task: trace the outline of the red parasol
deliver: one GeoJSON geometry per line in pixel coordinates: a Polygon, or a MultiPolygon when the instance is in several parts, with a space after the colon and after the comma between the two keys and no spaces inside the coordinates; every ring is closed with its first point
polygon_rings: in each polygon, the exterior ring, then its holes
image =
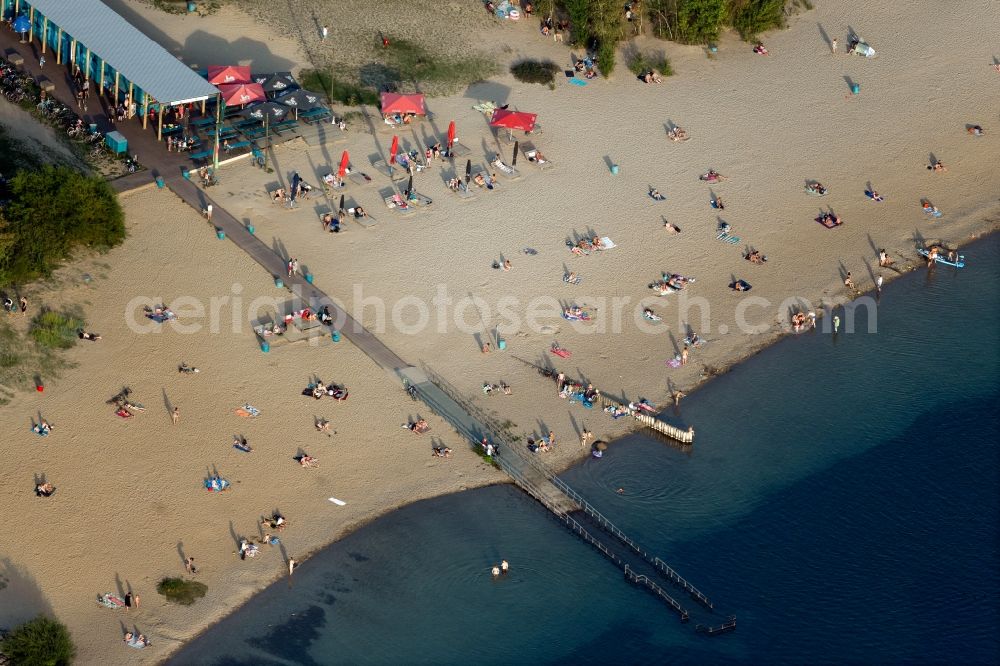
{"type": "Polygon", "coordinates": [[[383,115],[390,115],[396,113],[404,114],[409,113],[421,115],[426,115],[426,109],[424,95],[420,94],[406,95],[394,93],[381,93],[381,111],[383,115]]]}
{"type": "Polygon", "coordinates": [[[224,102],[228,106],[244,105],[253,102],[266,100],[266,95],[261,85],[254,83],[235,83],[231,84],[219,84],[217,86],[222,94],[224,102]]]}
{"type": "Polygon", "coordinates": [[[455,121],[451,121],[449,125],[447,137],[447,145],[450,150],[454,143],[456,134],[456,130],[455,121]]]}
{"type": "Polygon", "coordinates": [[[349,162],[349,156],[348,151],[345,150],[343,153],[338,172],[338,177],[342,179],[345,175],[348,168],[349,162]]]}
{"type": "Polygon", "coordinates": [[[394,135],[392,141],[390,149],[390,153],[389,162],[390,170],[395,161],[395,159],[398,153],[399,143],[398,136],[394,135]]]}
{"type": "Polygon", "coordinates": [[[250,66],[209,66],[207,69],[207,78],[210,83],[216,85],[222,84],[245,83],[252,83],[250,66]]]}
{"type": "Polygon", "coordinates": [[[494,127],[502,127],[515,130],[521,130],[527,132],[533,131],[537,120],[537,114],[505,110],[506,109],[496,109],[494,112],[490,121],[490,125],[494,127]]]}

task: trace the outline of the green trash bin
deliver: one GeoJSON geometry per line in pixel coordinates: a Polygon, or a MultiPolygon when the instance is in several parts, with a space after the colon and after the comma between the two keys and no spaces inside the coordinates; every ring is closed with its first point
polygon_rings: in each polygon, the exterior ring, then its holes
{"type": "Polygon", "coordinates": [[[217,238],[221,240],[225,239],[225,234],[224,230],[220,229],[215,230],[217,234],[217,238]]]}

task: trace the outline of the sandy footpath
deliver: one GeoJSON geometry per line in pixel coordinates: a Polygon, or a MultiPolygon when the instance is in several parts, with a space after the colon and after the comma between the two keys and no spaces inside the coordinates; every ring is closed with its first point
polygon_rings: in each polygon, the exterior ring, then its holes
{"type": "MultiPolygon", "coordinates": [[[[482,405],[514,423],[517,434],[556,432],[560,443],[546,461],[561,467],[580,456],[576,432],[585,425],[599,437],[620,435],[629,424],[567,403],[527,363],[547,363],[618,396],[664,403],[672,387],[687,387],[774,339],[792,306],[846,299],[841,272],[849,270],[863,289],[877,276],[876,250],[886,247],[901,266],[919,264],[915,246],[935,237],[958,244],[997,226],[999,75],[989,66],[1000,17],[990,2],[978,0],[943,9],[931,3],[875,4],[824,3],[765,40],[772,56],[754,56],[747,45],[727,36],[711,61],[700,48],[663,44],[679,74],[661,85],[639,84],[622,66],[613,79],[575,88],[559,78],[555,91],[502,77],[428,103],[436,118],[400,135],[405,148],[444,135],[452,118],[476,165],[497,148],[484,117],[470,107],[483,99],[538,113],[544,132],[532,140],[556,166],[543,172],[519,160],[524,177],[462,202],[443,185],[454,169],[443,162],[416,176],[416,189],[435,200],[430,209],[402,217],[380,202],[393,186],[369,162],[387,153],[392,133],[354,127],[345,145],[290,143],[273,150],[271,175],[242,162],[223,168],[211,196],[236,216],[252,221],[262,239],[312,272],[319,287],[339,299],[409,363],[426,363],[467,394],[479,394],[483,382],[507,381],[514,394],[478,398],[482,405]],[[295,170],[315,186],[345,147],[375,182],[344,192],[378,218],[372,229],[349,222],[343,234],[324,234],[316,214],[334,203],[317,194],[290,212],[267,201],[265,189],[287,183],[295,170]],[[582,258],[571,255],[565,240],[594,234],[613,238],[617,248],[582,258]],[[664,271],[697,278],[684,293],[658,298],[646,286],[664,271]],[[669,369],[665,362],[679,352],[688,323],[707,341],[683,368],[669,369]],[[842,54],[850,25],[880,52],[874,61],[842,54]],[[733,278],[745,278],[764,301],[741,300],[727,286],[733,278]],[[558,314],[572,304],[591,311],[595,321],[571,325],[558,314]],[[478,347],[498,326],[508,349],[483,355],[478,347]],[[829,206],[846,224],[828,231],[812,219],[829,206]],[[692,140],[678,145],[664,138],[668,121],[686,127],[692,140]],[[805,179],[819,179],[831,192],[821,200],[803,193],[805,179]],[[769,256],[764,266],[751,265],[741,257],[749,245],[769,256]],[[637,317],[644,299],[664,320],[656,326],[637,317]],[[715,239],[720,221],[731,224],[736,246],[715,239]],[[728,177],[715,187],[697,180],[710,167],[728,177]],[[925,196],[945,214],[933,221],[919,207],[925,196]],[[546,353],[554,340],[574,353],[567,361],[546,353]],[[870,181],[887,199],[875,205],[862,194],[870,181]],[[948,165],[946,174],[926,170],[931,153],[948,165]],[[749,324],[770,326],[756,333],[740,329],[741,312],[749,324]],[[576,287],[562,283],[565,270],[583,277],[576,287]],[[968,123],[984,125],[986,137],[968,136],[968,123]],[[645,196],[650,185],[668,196],[662,203],[645,196]],[[664,233],[664,218],[683,229],[679,236],[664,233]],[[513,263],[508,273],[490,267],[505,257],[513,263]],[[841,54],[830,54],[829,36],[839,36],[841,54]],[[726,203],[722,212],[708,205],[716,194],[726,203]],[[847,80],[861,84],[861,94],[851,96],[847,80]]],[[[124,305],[137,296],[162,300],[178,309],[182,325],[197,320],[177,299],[284,297],[265,273],[168,192],[149,190],[124,197],[131,238],[103,258],[99,280],[35,298],[36,303],[83,302],[90,326],[105,338],[70,352],[78,366],[40,394],[22,395],[0,411],[0,494],[19,520],[0,549],[0,573],[12,581],[0,595],[0,625],[49,607],[74,630],[82,662],[154,661],[281,573],[283,553],[268,548],[255,562],[235,558],[236,536],[256,536],[259,516],[279,508],[292,524],[281,536],[286,553],[297,558],[384,511],[416,499],[502,480],[431,414],[432,433],[419,438],[398,426],[418,413],[398,384],[346,341],[259,351],[243,314],[234,330],[227,304],[218,331],[135,333],[129,329],[124,305]],[[162,575],[182,573],[181,553],[195,556],[210,594],[191,608],[168,606],[152,589],[162,575]],[[349,385],[347,403],[315,402],[298,394],[313,375],[349,385]],[[128,590],[142,594],[142,609],[127,618],[94,603],[98,592],[128,590]],[[105,401],[126,383],[148,410],[127,422],[115,417],[105,401]],[[125,619],[155,641],[145,653],[117,646],[125,619]],[[234,491],[212,497],[200,485],[213,467],[233,482],[234,491]],[[59,489],[48,501],[32,496],[32,475],[44,473],[59,489]],[[28,431],[39,410],[57,429],[45,440],[28,431]],[[430,457],[431,434],[456,450],[450,461],[430,457]],[[291,458],[301,449],[320,459],[319,470],[302,470],[291,458]],[[338,433],[329,439],[313,430],[314,416],[329,416],[338,433]],[[247,401],[263,410],[260,418],[244,422],[232,410],[247,401]],[[247,456],[229,446],[235,433],[244,433],[256,450],[247,456]],[[183,360],[202,369],[192,377],[175,371],[183,360]],[[177,404],[181,422],[172,426],[167,412],[177,404]],[[326,500],[332,495],[348,501],[339,509],[326,500]],[[7,605],[5,594],[28,601],[7,605]]],[[[166,18],[139,8],[178,46],[202,44],[188,62],[205,58],[205,44],[241,63],[239,45],[265,45],[268,69],[289,69],[300,47],[271,35],[267,24],[239,23],[239,37],[205,38],[226,28],[217,19],[166,18]]],[[[509,58],[543,56],[568,64],[569,51],[523,24],[497,26],[488,46],[509,58]]],[[[683,424],[683,407],[667,417],[683,424]]]]}

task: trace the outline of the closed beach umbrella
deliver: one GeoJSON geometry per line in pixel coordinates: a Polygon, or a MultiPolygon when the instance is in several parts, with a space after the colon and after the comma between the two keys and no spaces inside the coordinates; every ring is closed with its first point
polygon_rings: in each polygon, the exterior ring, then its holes
{"type": "Polygon", "coordinates": [[[345,150],[343,153],[338,172],[338,177],[342,179],[345,175],[349,164],[349,153],[345,150]]]}
{"type": "Polygon", "coordinates": [[[471,159],[467,161],[465,172],[465,180],[467,186],[469,182],[471,177],[471,159]]]}
{"type": "Polygon", "coordinates": [[[398,152],[399,145],[399,141],[398,136],[394,135],[392,141],[390,149],[389,165],[389,169],[391,170],[398,152]]]}
{"type": "Polygon", "coordinates": [[[512,157],[512,167],[516,166],[516,162],[518,154],[519,142],[515,141],[512,157]]]}
{"type": "Polygon", "coordinates": [[[447,137],[447,145],[450,150],[454,143],[456,134],[456,130],[455,121],[451,121],[449,125],[447,137]]]}
{"type": "Polygon", "coordinates": [[[345,195],[342,194],[340,198],[339,205],[339,213],[343,213],[345,209],[345,195]]]}
{"type": "Polygon", "coordinates": [[[409,194],[413,192],[413,175],[411,174],[409,178],[408,184],[407,188],[406,193],[409,194]]]}

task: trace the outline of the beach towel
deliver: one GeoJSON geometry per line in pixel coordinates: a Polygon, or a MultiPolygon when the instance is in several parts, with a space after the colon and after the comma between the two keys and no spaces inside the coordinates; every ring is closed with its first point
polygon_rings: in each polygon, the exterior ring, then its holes
{"type": "Polygon", "coordinates": [[[260,410],[256,408],[249,404],[245,404],[241,407],[236,409],[235,412],[237,415],[246,418],[252,418],[256,417],[260,415],[260,410]]]}
{"type": "Polygon", "coordinates": [[[666,362],[666,365],[672,368],[677,368],[681,367],[681,359],[678,357],[674,357],[676,358],[671,359],[666,362]]]}
{"type": "Polygon", "coordinates": [[[586,81],[581,79],[573,78],[574,79],[570,79],[569,83],[577,86],[582,87],[587,85],[586,81]]]}
{"type": "Polygon", "coordinates": [[[715,238],[724,242],[735,245],[741,242],[741,238],[731,235],[727,232],[722,232],[715,238]]]}
{"type": "Polygon", "coordinates": [[[346,505],[346,502],[342,500],[332,497],[331,497],[327,500],[339,506],[343,506],[346,505]]]}
{"type": "Polygon", "coordinates": [[[612,249],[618,246],[609,238],[609,237],[605,236],[600,238],[601,244],[599,249],[603,250],[612,249]]]}
{"type": "Polygon", "coordinates": [[[230,482],[220,477],[212,477],[205,480],[204,483],[205,488],[211,492],[218,493],[228,490],[230,486],[230,482]]]}
{"type": "Polygon", "coordinates": [[[550,350],[550,352],[562,358],[570,358],[572,353],[567,350],[554,346],[550,350]]]}
{"type": "Polygon", "coordinates": [[[32,426],[32,431],[40,436],[45,437],[50,434],[50,429],[44,427],[40,424],[32,426]]]}
{"type": "Polygon", "coordinates": [[[150,643],[146,642],[142,642],[136,637],[131,638],[126,644],[130,647],[137,649],[144,649],[150,643]]]}
{"type": "Polygon", "coordinates": [[[122,599],[110,593],[106,593],[99,596],[97,600],[99,604],[112,609],[120,609],[125,608],[125,604],[122,599]]]}
{"type": "Polygon", "coordinates": [[[479,111],[488,116],[492,116],[494,111],[497,109],[496,104],[490,101],[486,101],[472,106],[473,109],[479,111]]]}

